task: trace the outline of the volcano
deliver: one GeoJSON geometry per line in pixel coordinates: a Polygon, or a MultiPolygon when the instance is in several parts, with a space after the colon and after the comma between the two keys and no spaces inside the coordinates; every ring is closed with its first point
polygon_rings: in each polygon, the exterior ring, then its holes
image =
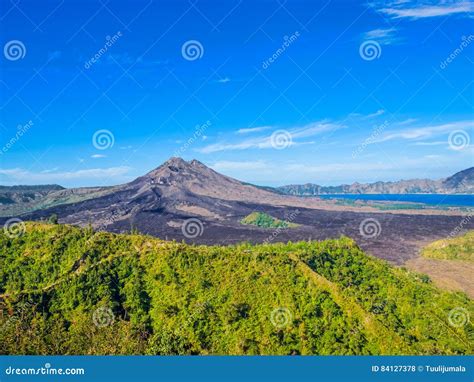
{"type": "MultiPolygon", "coordinates": [[[[449,235],[459,224],[460,216],[433,211],[382,211],[369,207],[356,207],[338,204],[335,200],[325,200],[315,197],[304,197],[288,195],[242,182],[219,173],[196,160],[186,161],[180,158],[171,158],[160,166],[144,175],[128,183],[111,187],[106,187],[51,190],[42,198],[28,205],[28,210],[14,215],[24,220],[45,220],[54,214],[58,216],[60,223],[82,226],[91,225],[94,229],[120,233],[134,231],[155,236],[164,239],[190,242],[198,244],[232,244],[242,242],[260,243],[277,241],[281,242],[335,238],[345,235],[354,238],[363,249],[374,255],[399,264],[418,255],[419,248],[424,244],[449,235]],[[241,223],[251,216],[272,218],[282,226],[273,228],[241,223]],[[362,223],[376,220],[377,236],[365,236],[361,229],[362,223]]],[[[465,228],[474,227],[474,221],[469,220],[465,228]]]]}

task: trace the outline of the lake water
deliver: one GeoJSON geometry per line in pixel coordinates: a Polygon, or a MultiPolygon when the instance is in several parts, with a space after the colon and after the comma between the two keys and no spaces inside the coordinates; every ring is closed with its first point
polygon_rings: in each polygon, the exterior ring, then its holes
{"type": "Polygon", "coordinates": [[[332,194],[330,195],[316,195],[319,197],[326,199],[333,199],[331,198],[356,200],[377,201],[406,202],[424,203],[430,205],[457,206],[467,206],[474,207],[474,195],[456,195],[434,194],[332,194]]]}

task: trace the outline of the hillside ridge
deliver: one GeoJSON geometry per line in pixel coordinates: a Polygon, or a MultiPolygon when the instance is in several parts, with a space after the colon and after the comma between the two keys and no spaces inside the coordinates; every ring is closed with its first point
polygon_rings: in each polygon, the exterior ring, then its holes
{"type": "Polygon", "coordinates": [[[438,180],[422,179],[416,179],[393,181],[384,182],[380,181],[372,183],[362,183],[356,182],[352,184],[344,184],[336,186],[322,186],[314,183],[296,184],[282,186],[275,188],[280,192],[290,195],[305,196],[311,196],[329,194],[411,194],[424,193],[457,194],[474,194],[474,166],[473,167],[460,171],[447,178],[438,180]]]}
{"type": "Polygon", "coordinates": [[[455,308],[474,311],[474,303],[461,293],[450,293],[437,289],[421,275],[391,267],[384,262],[367,256],[348,238],[318,242],[255,245],[243,244],[232,246],[198,246],[166,241],[137,234],[116,234],[69,226],[28,223],[22,237],[11,238],[0,232],[0,339],[7,354],[50,354],[53,348],[62,354],[465,354],[473,351],[468,339],[473,326],[469,322],[463,327],[449,327],[449,314],[455,308]],[[22,320],[12,320],[11,315],[20,308],[22,320]],[[22,334],[24,325],[28,326],[28,337],[22,334]],[[453,332],[453,337],[445,335],[447,329],[453,332]]]}

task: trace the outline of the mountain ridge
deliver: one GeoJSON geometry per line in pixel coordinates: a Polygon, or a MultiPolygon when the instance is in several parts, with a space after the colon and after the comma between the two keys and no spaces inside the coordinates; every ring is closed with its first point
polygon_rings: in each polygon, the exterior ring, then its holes
{"type": "Polygon", "coordinates": [[[473,167],[460,171],[446,178],[438,180],[424,179],[414,179],[384,182],[380,181],[371,183],[363,183],[355,182],[351,184],[344,184],[337,186],[323,186],[314,183],[296,184],[287,185],[276,187],[276,190],[285,194],[299,196],[312,196],[330,194],[415,194],[419,193],[428,194],[474,194],[474,166],[473,167]]]}
{"type": "Polygon", "coordinates": [[[355,355],[398,354],[469,354],[472,325],[467,319],[466,327],[455,327],[455,336],[446,336],[446,321],[459,306],[472,313],[473,303],[465,294],[448,292],[435,287],[426,276],[395,267],[365,254],[354,241],[346,237],[320,242],[252,245],[245,243],[233,246],[193,246],[137,234],[116,234],[62,225],[26,223],[23,237],[11,237],[0,230],[0,320],[0,341],[6,354],[191,354],[355,355]]]}
{"type": "MultiPolygon", "coordinates": [[[[448,236],[459,224],[459,217],[464,214],[462,209],[454,207],[433,207],[409,203],[403,208],[392,208],[390,203],[379,205],[372,203],[353,205],[340,204],[337,200],[325,200],[321,198],[286,195],[257,187],[218,173],[197,160],[185,161],[180,158],[171,158],[160,166],[128,183],[109,187],[66,189],[53,192],[34,202],[0,208],[0,223],[5,224],[12,218],[27,221],[49,220],[53,215],[60,223],[83,227],[92,226],[95,230],[123,233],[132,230],[164,239],[171,239],[199,244],[213,244],[226,245],[244,242],[259,243],[271,241],[284,242],[302,240],[320,240],[344,235],[357,239],[362,248],[372,254],[398,264],[416,256],[422,244],[448,236]],[[256,212],[290,223],[287,228],[271,230],[241,223],[244,218],[256,212]],[[361,227],[365,221],[378,221],[384,237],[371,240],[361,235],[361,227]],[[190,234],[186,231],[190,222],[199,229],[190,234]],[[431,228],[428,234],[425,229],[426,225],[431,228]]],[[[468,221],[464,228],[474,227],[474,221],[468,221]]]]}

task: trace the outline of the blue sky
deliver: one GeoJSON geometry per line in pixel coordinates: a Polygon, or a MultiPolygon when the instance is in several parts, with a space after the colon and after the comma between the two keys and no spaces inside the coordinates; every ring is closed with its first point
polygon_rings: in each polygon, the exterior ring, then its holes
{"type": "Polygon", "coordinates": [[[424,1],[396,0],[382,1],[239,1],[139,1],[73,0],[19,1],[1,0],[0,121],[0,185],[57,183],[67,186],[108,185],[129,181],[176,155],[200,161],[229,176],[264,186],[311,182],[325,185],[413,178],[441,178],[474,165],[473,116],[473,27],[474,5],[468,1],[424,1]]]}

